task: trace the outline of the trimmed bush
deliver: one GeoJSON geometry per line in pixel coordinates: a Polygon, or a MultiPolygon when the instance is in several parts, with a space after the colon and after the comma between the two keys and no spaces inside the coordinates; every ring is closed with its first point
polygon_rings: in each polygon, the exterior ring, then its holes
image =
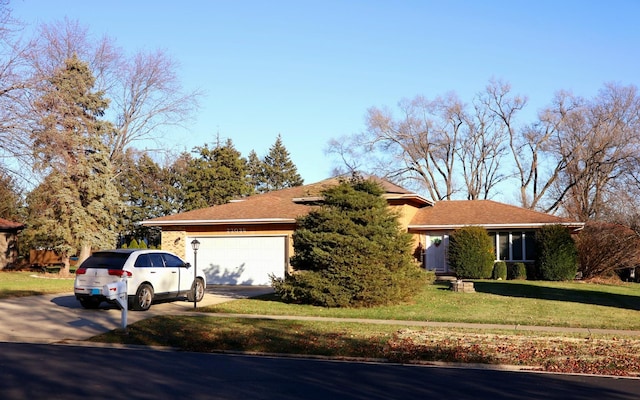
{"type": "Polygon", "coordinates": [[[493,244],[491,238],[485,228],[474,226],[469,226],[458,229],[451,233],[449,240],[449,263],[452,269],[460,279],[486,279],[491,277],[495,258],[493,244]]]}
{"type": "Polygon", "coordinates": [[[527,278],[527,269],[525,264],[521,262],[517,262],[512,265],[510,269],[510,279],[519,280],[526,280],[527,278]]]}
{"type": "Polygon", "coordinates": [[[130,249],[136,249],[140,248],[138,242],[134,237],[129,244],[128,247],[130,249]]]}
{"type": "Polygon", "coordinates": [[[507,278],[507,264],[503,261],[499,261],[494,263],[492,278],[496,280],[506,280],[507,278]]]}
{"type": "Polygon", "coordinates": [[[542,280],[556,281],[571,280],[575,278],[578,266],[576,245],[567,228],[560,225],[552,225],[543,227],[537,231],[535,236],[536,252],[537,257],[536,262],[536,268],[542,280]]]}

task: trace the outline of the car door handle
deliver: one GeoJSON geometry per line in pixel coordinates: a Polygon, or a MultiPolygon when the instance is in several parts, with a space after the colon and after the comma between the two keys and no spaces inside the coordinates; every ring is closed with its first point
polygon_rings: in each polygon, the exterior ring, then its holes
{"type": "Polygon", "coordinates": [[[155,274],[157,272],[155,271],[150,271],[151,274],[155,274]]]}

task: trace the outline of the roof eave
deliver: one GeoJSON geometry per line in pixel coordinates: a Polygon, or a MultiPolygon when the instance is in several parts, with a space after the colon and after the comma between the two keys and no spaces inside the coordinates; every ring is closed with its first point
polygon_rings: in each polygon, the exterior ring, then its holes
{"type": "Polygon", "coordinates": [[[551,222],[547,223],[522,223],[500,224],[457,224],[435,225],[409,225],[407,229],[414,230],[447,230],[458,229],[467,226],[481,226],[487,229],[535,229],[550,225],[561,225],[578,231],[583,229],[585,224],[581,222],[551,222]]]}
{"type": "Polygon", "coordinates": [[[217,220],[167,220],[157,221],[151,220],[141,221],[139,225],[148,226],[169,226],[173,225],[188,226],[221,225],[238,224],[258,224],[289,223],[295,223],[296,219],[284,218],[264,218],[262,219],[239,219],[217,220]]]}

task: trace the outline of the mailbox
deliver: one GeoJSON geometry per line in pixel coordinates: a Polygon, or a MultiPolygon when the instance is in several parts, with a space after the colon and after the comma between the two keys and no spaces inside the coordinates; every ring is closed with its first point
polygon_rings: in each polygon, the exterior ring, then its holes
{"type": "Polygon", "coordinates": [[[116,300],[121,307],[121,308],[126,309],[127,305],[127,283],[125,279],[123,279],[117,282],[107,284],[103,286],[102,294],[109,300],[116,300]]]}
{"type": "Polygon", "coordinates": [[[122,329],[126,331],[127,325],[128,298],[127,293],[127,281],[125,276],[122,279],[116,282],[110,283],[103,286],[102,293],[108,300],[116,300],[120,307],[122,311],[121,318],[122,325],[122,329]]]}
{"type": "Polygon", "coordinates": [[[111,283],[103,286],[103,294],[107,299],[112,300],[117,300],[120,295],[126,295],[127,288],[126,287],[126,283],[122,281],[111,283]]]}

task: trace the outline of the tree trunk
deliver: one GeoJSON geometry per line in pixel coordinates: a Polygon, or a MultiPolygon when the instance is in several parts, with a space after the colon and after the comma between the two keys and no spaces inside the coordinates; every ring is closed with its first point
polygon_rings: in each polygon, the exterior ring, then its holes
{"type": "Polygon", "coordinates": [[[83,244],[81,247],[77,262],[78,264],[79,265],[91,255],[92,251],[91,246],[87,244],[83,244]]]}
{"type": "Polygon", "coordinates": [[[59,274],[63,277],[69,276],[70,274],[70,257],[68,254],[64,253],[60,255],[60,259],[63,265],[59,272],[59,274]]]}

